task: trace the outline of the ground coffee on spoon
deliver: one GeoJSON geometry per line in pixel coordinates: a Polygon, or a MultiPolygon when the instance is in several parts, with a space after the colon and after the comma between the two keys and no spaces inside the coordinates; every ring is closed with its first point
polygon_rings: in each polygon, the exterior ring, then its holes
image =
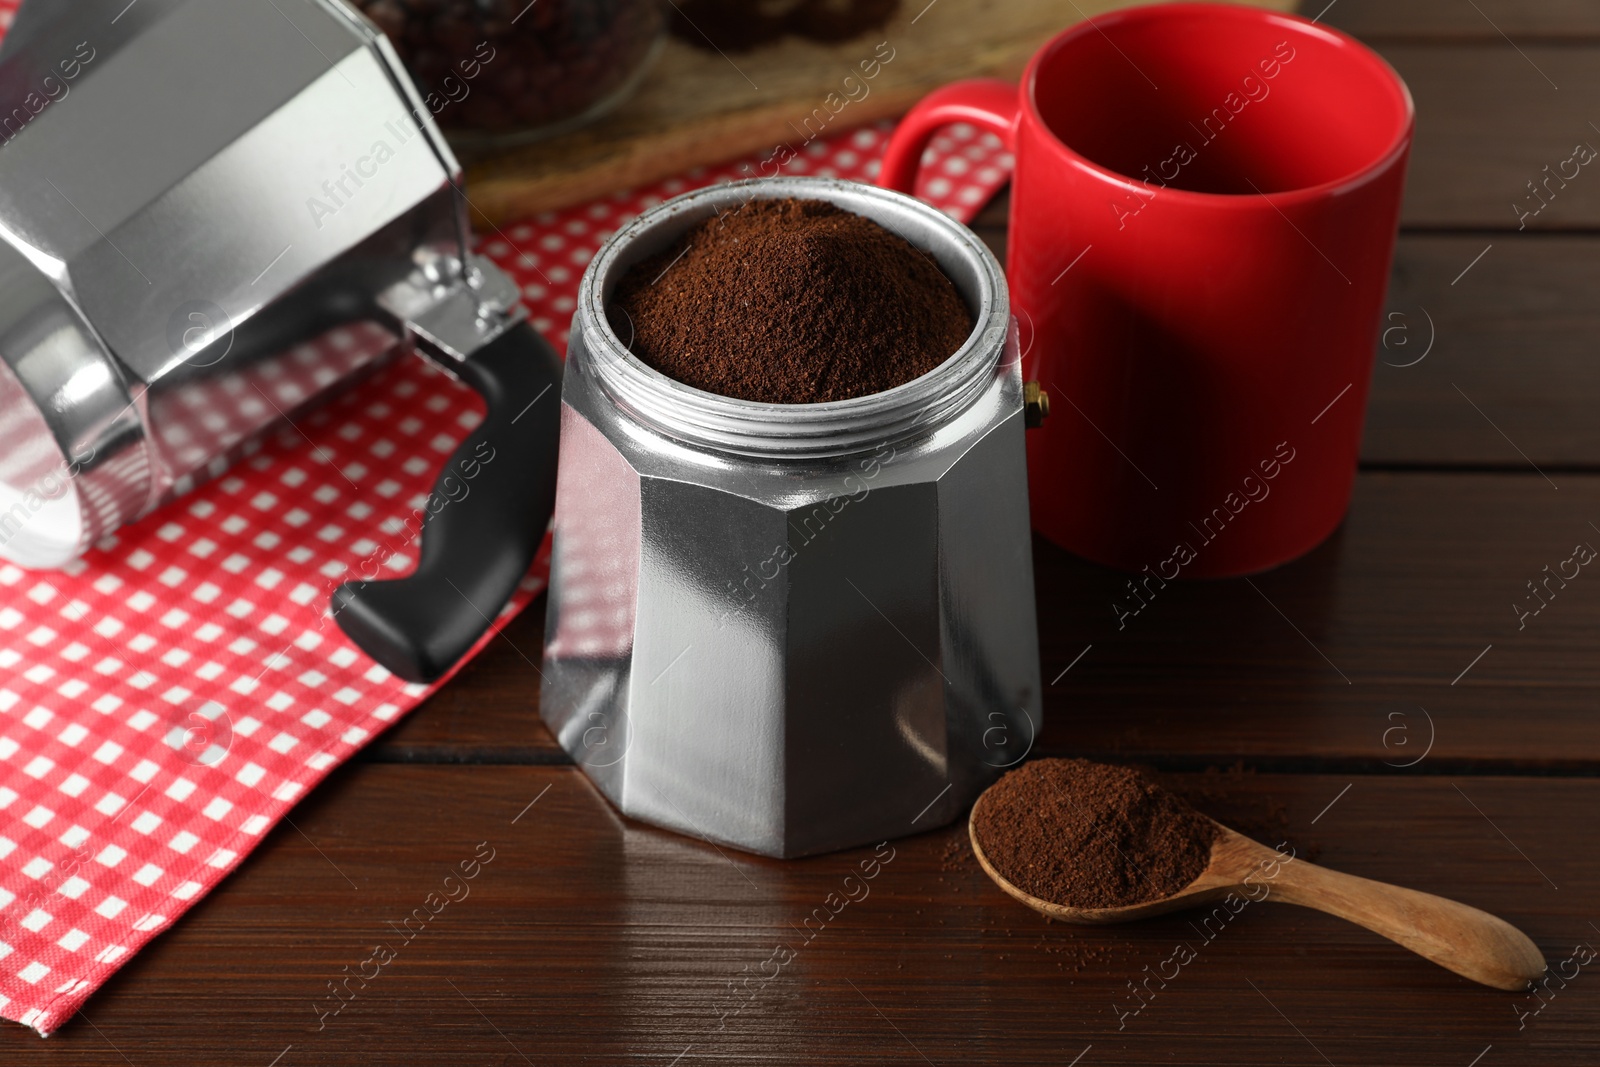
{"type": "Polygon", "coordinates": [[[943,363],[963,345],[973,329],[972,313],[932,257],[877,223],[819,200],[750,200],[738,210],[704,220],[668,249],[636,265],[618,284],[610,311],[612,329],[639,359],[662,373],[701,390],[752,401],[796,405],[841,400],[877,393],[911,381],[943,363]]]}
{"type": "Polygon", "coordinates": [[[1216,825],[1138,770],[1077,759],[1034,760],[1011,772],[981,797],[973,815],[974,829],[987,861],[1010,883],[1040,899],[1078,908],[1121,907],[1171,896],[1193,882],[1208,866],[1216,825]]]}

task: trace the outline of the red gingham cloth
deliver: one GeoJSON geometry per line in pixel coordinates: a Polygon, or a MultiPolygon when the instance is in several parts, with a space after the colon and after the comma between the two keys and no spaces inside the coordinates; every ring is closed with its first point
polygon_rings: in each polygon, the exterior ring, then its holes
{"type": "MultiPolygon", "coordinates": [[[[326,614],[329,591],[352,569],[375,562],[397,577],[416,562],[405,523],[426,502],[436,471],[482,417],[477,397],[409,355],[306,418],[259,443],[242,463],[97,547],[64,572],[35,573],[0,564],[0,1016],[49,1035],[123,962],[225,877],[308,789],[433,691],[402,682],[358,652],[326,614]]],[[[537,330],[564,349],[580,275],[602,241],[634,214],[679,192],[751,173],[757,159],[703,171],[486,234],[481,250],[517,279],[537,330]]],[[[956,126],[933,146],[924,194],[954,216],[968,220],[1008,177],[1011,162],[993,136],[956,126]]],[[[887,124],[808,145],[784,172],[870,179],[891,125],[887,124]]],[[[371,337],[353,328],[332,339],[332,349],[305,349],[282,380],[257,384],[287,399],[371,337]]],[[[507,622],[544,587],[548,546],[498,623],[507,622]]],[[[573,641],[607,641],[616,622],[599,614],[573,641]]],[[[8,23],[16,0],[0,0],[0,25],[8,23]]]]}

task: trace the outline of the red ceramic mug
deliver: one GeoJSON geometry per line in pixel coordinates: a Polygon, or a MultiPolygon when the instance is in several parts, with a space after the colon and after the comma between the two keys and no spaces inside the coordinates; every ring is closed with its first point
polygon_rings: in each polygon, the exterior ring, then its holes
{"type": "Polygon", "coordinates": [[[1415,112],[1406,86],[1382,59],[1353,39],[1300,18],[1235,5],[1176,4],[1135,7],[1076,25],[1051,40],[1031,60],[1020,87],[986,79],[949,85],[920,102],[895,132],[882,166],[881,185],[910,191],[929,138],[943,125],[964,121],[999,134],[1016,155],[1007,268],[1015,311],[1023,325],[1024,373],[1041,382],[1053,401],[1053,415],[1028,438],[1034,524],[1046,537],[1091,560],[1168,579],[1243,574],[1270,568],[1310,550],[1340,524],[1353,486],[1367,393],[1397,226],[1415,112]]]}

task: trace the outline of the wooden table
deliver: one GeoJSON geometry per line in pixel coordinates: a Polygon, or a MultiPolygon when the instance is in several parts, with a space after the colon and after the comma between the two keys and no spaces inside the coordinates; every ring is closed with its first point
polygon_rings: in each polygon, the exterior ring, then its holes
{"type": "MultiPolygon", "coordinates": [[[[9,1026],[0,1037],[9,1064],[213,1064],[825,1063],[1578,1065],[1600,1061],[1600,968],[1590,965],[1536,999],[1480,989],[1361,930],[1298,908],[1252,907],[1209,943],[1182,916],[1109,930],[1051,925],[1003,897],[978,871],[955,828],[901,841],[870,891],[809,939],[799,926],[857,864],[857,853],[787,863],[756,859],[620,820],[561,754],[536,716],[543,605],[538,603],[456,682],[316,791],[228,882],[132,962],[49,1043],[9,1026]],[[483,841],[494,851],[470,892],[408,940],[393,930],[483,841]],[[381,941],[398,957],[337,1016],[326,1016],[329,982],[357,970],[381,941]],[[1131,990],[1182,941],[1199,957],[1139,1005],[1131,990]],[[763,966],[783,944],[795,954],[772,978],[763,966]]],[[[1411,83],[1419,108],[1418,134],[1389,310],[1397,327],[1379,358],[1356,500],[1340,533],[1306,558],[1256,580],[1175,586],[1122,632],[1108,607],[1121,578],[1039,543],[1036,556],[1048,716],[1038,751],[1146,761],[1208,796],[1215,813],[1287,839],[1331,866],[1458,897],[1517,922],[1556,963],[1600,939],[1600,656],[1600,577],[1582,575],[1521,629],[1512,608],[1541,569],[1600,536],[1600,303],[1600,174],[1582,173],[1521,233],[1511,203],[1580,141],[1600,145],[1600,6],[1580,0],[1337,0],[1324,17],[1374,43],[1411,83]]],[[[993,206],[979,228],[1002,243],[1004,204],[993,206]]]]}

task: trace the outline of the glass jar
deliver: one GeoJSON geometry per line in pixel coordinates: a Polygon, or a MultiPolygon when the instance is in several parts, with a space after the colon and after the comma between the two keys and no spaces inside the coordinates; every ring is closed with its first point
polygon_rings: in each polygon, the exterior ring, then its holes
{"type": "Polygon", "coordinates": [[[566,132],[594,120],[624,100],[642,80],[665,38],[665,20],[658,0],[352,0],[387,35],[411,73],[437,123],[457,146],[470,149],[522,143],[566,132]]]}

